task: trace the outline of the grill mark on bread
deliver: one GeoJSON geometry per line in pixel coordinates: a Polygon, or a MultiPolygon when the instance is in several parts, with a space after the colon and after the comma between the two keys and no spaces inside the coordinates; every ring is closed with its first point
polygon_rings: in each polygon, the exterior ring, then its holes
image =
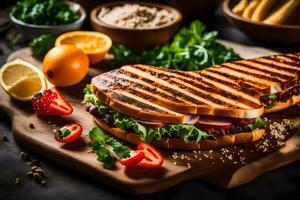
{"type": "Polygon", "coordinates": [[[221,66],[225,68],[231,69],[231,70],[239,72],[250,76],[257,77],[261,79],[268,80],[266,81],[276,82],[274,83],[278,82],[282,83],[285,81],[277,78],[264,75],[258,73],[250,72],[245,70],[237,69],[236,67],[239,67],[240,63],[225,63],[220,65],[221,66]],[[235,67],[232,66],[233,64],[235,67]]]}
{"type": "Polygon", "coordinates": [[[120,70],[123,75],[127,75],[131,77],[134,77],[138,80],[140,80],[146,83],[150,84],[154,87],[156,87],[163,91],[167,92],[173,95],[173,96],[178,98],[178,97],[182,99],[187,103],[200,105],[204,105],[204,103],[187,95],[186,94],[179,91],[172,89],[174,88],[167,87],[152,80],[142,77],[141,77],[136,74],[133,75],[135,76],[132,76],[133,73],[129,71],[126,71],[122,69],[120,70]]]}
{"type": "Polygon", "coordinates": [[[177,115],[182,115],[178,113],[169,109],[156,104],[149,101],[152,97],[150,95],[148,99],[146,99],[142,98],[134,94],[127,91],[121,90],[123,91],[119,91],[120,94],[121,92],[121,94],[134,99],[138,101],[159,109],[166,112],[167,113],[169,113],[177,115]]]}
{"type": "Polygon", "coordinates": [[[289,54],[279,55],[282,56],[286,57],[293,61],[297,63],[300,63],[300,54],[299,53],[295,53],[293,54],[289,54]]]}
{"type": "Polygon", "coordinates": [[[286,57],[284,56],[279,56],[275,58],[269,58],[265,57],[258,59],[259,61],[269,65],[272,67],[277,68],[279,69],[288,71],[292,73],[296,73],[299,77],[300,73],[300,64],[296,64],[295,62],[291,62],[284,59],[286,57]]]}
{"type": "Polygon", "coordinates": [[[244,93],[239,95],[235,95],[240,92],[238,92],[234,89],[232,88],[229,90],[235,90],[234,93],[229,91],[226,89],[224,88],[229,88],[231,87],[227,87],[227,83],[226,82],[226,86],[225,85],[221,85],[225,87],[220,87],[216,86],[220,84],[218,84],[218,80],[211,80],[207,77],[201,77],[197,71],[193,72],[186,72],[174,70],[170,70],[171,72],[172,73],[180,75],[185,79],[184,75],[185,76],[192,79],[196,84],[196,81],[198,81],[205,84],[210,86],[211,87],[213,92],[218,93],[219,90],[220,92],[220,94],[231,95],[233,95],[235,100],[240,99],[244,99],[250,101],[249,98],[255,100],[250,102],[252,102],[256,104],[256,105],[260,105],[260,103],[257,103],[257,99],[253,99],[252,96],[248,96],[250,95],[244,93]],[[243,95],[247,96],[247,98],[244,98],[243,95]]]}
{"type": "Polygon", "coordinates": [[[143,102],[136,100],[135,98],[129,97],[123,94],[121,94],[115,91],[113,91],[111,97],[114,98],[119,101],[123,102],[127,104],[134,105],[137,107],[147,111],[152,112],[154,111],[158,113],[169,114],[171,114],[170,113],[166,111],[159,108],[155,107],[143,102]]]}
{"type": "Polygon", "coordinates": [[[244,84],[243,86],[243,83],[240,87],[236,84],[228,82],[224,80],[213,77],[211,75],[205,74],[202,72],[197,72],[197,74],[210,80],[223,84],[236,90],[244,92],[246,94],[253,96],[259,96],[259,93],[255,90],[251,89],[252,87],[250,88],[246,86],[248,85],[244,84]]]}
{"type": "MultiPolygon", "coordinates": [[[[118,77],[118,80],[123,80],[117,82],[112,89],[113,90],[119,90],[126,91],[139,97],[155,103],[161,106],[163,106],[167,108],[176,112],[182,112],[182,108],[188,111],[187,113],[191,113],[196,114],[197,112],[197,105],[193,104],[189,104],[183,101],[177,99],[173,100],[173,96],[167,95],[163,93],[160,93],[156,90],[149,88],[146,91],[144,85],[122,78],[118,77]]],[[[106,79],[112,82],[117,78],[108,74],[106,76],[101,79],[106,79]]]]}
{"type": "Polygon", "coordinates": [[[276,68],[269,68],[265,65],[259,61],[253,62],[255,61],[249,60],[245,60],[242,65],[247,66],[247,68],[253,69],[259,71],[269,74],[274,77],[276,77],[290,81],[296,78],[295,75],[288,72],[287,72],[284,74],[280,73],[276,68]],[[260,66],[255,66],[258,65],[260,66]]]}
{"type": "MultiPolygon", "coordinates": [[[[204,99],[201,97],[199,97],[189,92],[184,90],[181,88],[177,86],[171,85],[168,81],[160,79],[144,71],[138,69],[138,68],[130,66],[126,66],[122,69],[126,69],[132,73],[135,73],[132,71],[136,70],[135,74],[138,74],[144,78],[151,79],[149,80],[154,79],[153,81],[160,85],[162,85],[172,93],[182,94],[187,97],[189,97],[201,103],[201,104],[205,103],[211,106],[219,107],[224,107],[223,105],[219,105],[204,99]],[[129,68],[131,69],[128,69],[129,68]]],[[[151,73],[154,74],[156,73],[151,73]]],[[[159,85],[158,87],[160,87],[159,85]]]]}
{"type": "Polygon", "coordinates": [[[216,67],[210,67],[212,68],[208,68],[204,71],[208,71],[212,73],[217,74],[221,76],[225,79],[227,78],[232,81],[237,83],[238,84],[246,84],[247,87],[251,87],[261,92],[261,93],[265,93],[266,91],[269,87],[268,85],[260,83],[256,81],[254,81],[247,79],[242,78],[231,74],[218,71],[216,67]]]}
{"type": "Polygon", "coordinates": [[[237,96],[222,90],[216,89],[212,89],[211,87],[205,86],[204,85],[206,84],[198,84],[198,83],[187,79],[179,78],[175,78],[175,80],[180,80],[190,84],[190,87],[192,87],[196,89],[200,89],[211,95],[214,95],[216,99],[217,98],[221,98],[224,101],[232,105],[235,105],[236,107],[245,108],[257,107],[261,106],[240,96],[237,96]],[[237,103],[236,105],[234,101],[238,102],[237,103]],[[239,104],[244,104],[242,105],[237,105],[239,104]]]}
{"type": "Polygon", "coordinates": [[[252,62],[258,63],[267,67],[272,68],[270,69],[275,69],[283,71],[294,74],[300,75],[300,68],[299,70],[291,68],[287,68],[287,67],[280,66],[276,63],[279,63],[277,62],[287,64],[289,63],[286,61],[285,61],[278,59],[270,59],[271,62],[274,62],[272,63],[266,62],[266,60],[264,57],[263,59],[257,60],[252,60],[252,62]]]}
{"type": "MultiPolygon", "coordinates": [[[[221,104],[225,106],[232,107],[239,107],[232,104],[229,104],[219,99],[213,97],[211,94],[203,92],[203,91],[195,89],[193,86],[188,83],[181,82],[175,79],[177,78],[174,77],[164,73],[160,73],[155,71],[149,70],[144,70],[144,72],[147,72],[153,76],[158,77],[158,78],[168,82],[169,83],[182,89],[190,92],[198,96],[199,97],[204,98],[212,102],[212,103],[221,104]]],[[[140,69],[145,69],[140,66],[136,65],[133,67],[140,69]]],[[[207,88],[207,90],[211,92],[212,89],[211,88],[207,88]]]]}
{"type": "MultiPolygon", "coordinates": [[[[138,82],[134,82],[129,80],[128,79],[117,76],[113,76],[108,74],[106,78],[110,78],[112,82],[115,78],[116,79],[123,82],[122,83],[118,82],[117,83],[117,84],[128,83],[128,87],[132,88],[133,89],[137,89],[145,91],[159,96],[159,97],[167,99],[177,103],[185,103],[184,101],[177,98],[167,93],[162,92],[162,91],[157,89],[157,88],[150,87],[145,84],[142,84],[138,82]]],[[[124,86],[122,87],[126,89],[126,85],[122,85],[124,86]]]]}
{"type": "Polygon", "coordinates": [[[227,104],[232,107],[243,108],[249,108],[260,107],[261,105],[248,100],[249,99],[239,96],[216,87],[216,86],[204,80],[200,77],[194,76],[183,71],[158,69],[154,68],[150,68],[147,66],[142,66],[134,65],[134,67],[141,69],[145,71],[151,71],[152,75],[156,76],[160,78],[166,78],[169,82],[174,81],[170,84],[178,84],[184,89],[188,89],[182,85],[184,85],[190,88],[194,88],[190,91],[200,96],[201,94],[202,96],[206,95],[206,97],[213,101],[218,102],[218,99],[222,99],[222,104],[226,105],[227,104]],[[197,81],[201,81],[201,84],[198,84],[197,81]],[[160,71],[164,71],[166,73],[161,73],[160,71]],[[237,104],[233,102],[235,100],[237,104]]]}
{"type": "Polygon", "coordinates": [[[231,87],[218,82],[219,81],[212,80],[207,77],[203,76],[199,73],[197,72],[192,72],[190,73],[196,75],[194,76],[198,76],[204,81],[206,81],[211,83],[215,86],[213,87],[218,87],[218,88],[230,93],[235,94],[244,98],[246,98],[250,101],[251,101],[257,105],[260,105],[260,102],[257,97],[253,96],[250,95],[244,92],[242,92],[231,87]]]}

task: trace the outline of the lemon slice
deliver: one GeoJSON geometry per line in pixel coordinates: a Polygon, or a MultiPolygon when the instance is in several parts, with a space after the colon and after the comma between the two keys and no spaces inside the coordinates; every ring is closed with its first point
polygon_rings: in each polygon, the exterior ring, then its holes
{"type": "Polygon", "coordinates": [[[15,60],[7,63],[0,68],[0,83],[2,87],[9,95],[15,99],[22,101],[30,101],[35,93],[40,92],[47,89],[47,84],[43,74],[38,68],[31,64],[20,59],[15,60]]]}

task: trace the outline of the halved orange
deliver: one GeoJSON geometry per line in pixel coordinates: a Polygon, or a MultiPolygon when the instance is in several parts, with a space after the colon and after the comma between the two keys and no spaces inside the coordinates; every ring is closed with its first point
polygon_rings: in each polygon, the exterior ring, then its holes
{"type": "Polygon", "coordinates": [[[88,57],[91,64],[97,63],[98,62],[103,59],[110,49],[112,45],[112,40],[106,35],[102,33],[91,31],[74,31],[72,32],[68,32],[61,35],[56,39],[55,46],[66,45],[64,44],[74,45],[78,48],[80,48],[88,57]]]}

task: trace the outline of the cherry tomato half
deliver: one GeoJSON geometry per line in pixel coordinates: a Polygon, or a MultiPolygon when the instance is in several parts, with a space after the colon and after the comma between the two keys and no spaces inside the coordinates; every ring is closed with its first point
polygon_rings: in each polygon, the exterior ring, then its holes
{"type": "Polygon", "coordinates": [[[126,158],[120,159],[120,163],[126,166],[134,166],[138,163],[145,158],[145,155],[143,151],[142,150],[138,150],[136,151],[132,151],[130,158],[126,158]]]}
{"type": "Polygon", "coordinates": [[[78,124],[72,123],[71,123],[64,126],[57,131],[55,135],[56,140],[60,142],[67,143],[73,142],[80,138],[80,137],[82,133],[82,126],[78,124]]]}
{"type": "Polygon", "coordinates": [[[144,152],[145,156],[145,158],[141,160],[141,161],[136,164],[136,166],[144,168],[160,168],[162,165],[164,160],[162,154],[156,149],[152,146],[148,144],[144,143],[140,143],[137,148],[137,150],[141,150],[144,152]]]}

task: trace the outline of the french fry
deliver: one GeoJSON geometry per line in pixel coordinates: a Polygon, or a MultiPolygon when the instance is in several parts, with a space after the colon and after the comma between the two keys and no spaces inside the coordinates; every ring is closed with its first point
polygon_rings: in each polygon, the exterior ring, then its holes
{"type": "Polygon", "coordinates": [[[242,16],[243,17],[250,19],[254,11],[258,5],[260,1],[261,0],[252,0],[244,10],[242,16]]]}
{"type": "Polygon", "coordinates": [[[253,13],[252,17],[251,15],[251,20],[256,21],[262,21],[266,16],[269,12],[270,10],[276,2],[278,0],[261,0],[260,2],[253,13]]]}
{"type": "Polygon", "coordinates": [[[298,0],[289,0],[278,9],[275,11],[268,17],[263,21],[264,23],[273,24],[281,24],[283,23],[296,11],[300,1],[298,0]]]}
{"type": "Polygon", "coordinates": [[[232,11],[237,14],[240,15],[242,14],[244,10],[248,5],[248,0],[240,0],[240,2],[234,7],[232,11]]]}

